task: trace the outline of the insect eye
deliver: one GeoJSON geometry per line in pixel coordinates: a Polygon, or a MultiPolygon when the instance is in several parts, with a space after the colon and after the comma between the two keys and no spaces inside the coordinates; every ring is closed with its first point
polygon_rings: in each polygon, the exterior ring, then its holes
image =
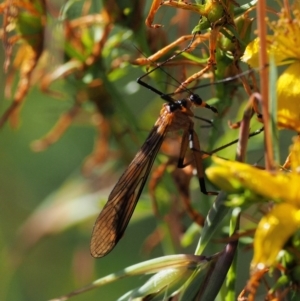
{"type": "Polygon", "coordinates": [[[203,101],[198,94],[191,94],[189,98],[191,102],[197,105],[201,105],[203,101]]]}
{"type": "Polygon", "coordinates": [[[187,100],[185,99],[183,99],[177,102],[179,103],[181,107],[187,107],[187,100]]]}
{"type": "Polygon", "coordinates": [[[171,103],[168,105],[169,107],[170,112],[173,112],[177,110],[178,108],[179,107],[177,102],[175,103],[171,103]]]}

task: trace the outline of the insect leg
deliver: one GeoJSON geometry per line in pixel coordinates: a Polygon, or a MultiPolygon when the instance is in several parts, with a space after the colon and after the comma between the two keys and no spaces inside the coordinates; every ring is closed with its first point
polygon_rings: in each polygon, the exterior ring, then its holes
{"type": "Polygon", "coordinates": [[[191,203],[190,192],[189,186],[192,176],[193,178],[193,174],[194,166],[190,165],[183,169],[176,169],[172,172],[172,176],[175,182],[183,204],[185,212],[189,215],[190,219],[196,223],[200,226],[204,226],[204,218],[198,211],[194,209],[191,203]]]}
{"type": "Polygon", "coordinates": [[[195,164],[195,165],[197,172],[197,176],[199,180],[199,183],[201,192],[207,195],[216,195],[219,193],[215,192],[208,192],[206,189],[203,168],[202,159],[202,155],[200,149],[200,144],[197,135],[194,130],[193,128],[193,124],[192,122],[189,128],[189,129],[184,131],[182,138],[180,153],[178,161],[178,168],[183,168],[192,163],[190,162],[184,163],[185,154],[186,154],[188,146],[190,146],[189,147],[193,153],[193,157],[195,164]]]}
{"type": "Polygon", "coordinates": [[[180,152],[178,162],[178,168],[182,168],[186,167],[186,166],[191,164],[191,162],[185,163],[184,164],[184,159],[187,151],[189,139],[188,135],[188,131],[186,130],[185,130],[182,137],[180,152]]]}
{"type": "Polygon", "coordinates": [[[207,191],[206,188],[204,175],[204,171],[203,167],[202,158],[199,140],[198,137],[193,128],[191,128],[188,133],[189,133],[189,146],[193,153],[193,155],[197,172],[197,176],[199,181],[200,189],[203,194],[210,195],[218,195],[218,192],[207,191]]]}
{"type": "MultiPolygon", "coordinates": [[[[239,142],[240,140],[239,138],[232,141],[213,150],[209,152],[201,151],[202,157],[202,159],[212,155],[217,152],[235,144],[239,142]]],[[[264,131],[264,127],[261,128],[253,132],[249,133],[248,138],[254,137],[255,136],[259,134],[264,131]]]]}

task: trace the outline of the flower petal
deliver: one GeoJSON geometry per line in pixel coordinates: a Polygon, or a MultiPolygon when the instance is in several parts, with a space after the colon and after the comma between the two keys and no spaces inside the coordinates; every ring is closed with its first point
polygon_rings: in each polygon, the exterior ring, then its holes
{"type": "Polygon", "coordinates": [[[262,218],[258,225],[254,238],[254,256],[251,265],[252,270],[258,269],[261,270],[265,268],[274,265],[277,256],[280,250],[281,250],[288,239],[297,229],[300,225],[300,212],[297,208],[290,204],[282,203],[274,206],[274,208],[266,215],[262,218]]]}
{"type": "Polygon", "coordinates": [[[243,61],[248,64],[252,67],[258,67],[259,65],[259,39],[257,38],[248,44],[245,50],[244,54],[241,59],[243,61]]]}
{"type": "Polygon", "coordinates": [[[277,82],[278,108],[278,122],[279,126],[295,130],[300,132],[300,62],[295,62],[289,66],[279,78],[277,82]]]}
{"type": "Polygon", "coordinates": [[[233,192],[237,192],[244,188],[273,201],[286,201],[295,206],[300,208],[300,190],[299,185],[300,179],[300,175],[295,173],[287,173],[279,171],[273,173],[259,169],[244,163],[228,161],[213,156],[213,161],[219,165],[207,168],[206,173],[209,179],[215,184],[221,188],[231,193],[233,192]]]}
{"type": "Polygon", "coordinates": [[[294,140],[294,144],[291,146],[290,151],[291,151],[290,156],[291,166],[292,172],[300,174],[299,166],[300,168],[300,137],[299,135],[295,137],[294,136],[293,142],[294,140]]]}
{"type": "MultiPolygon", "coordinates": [[[[259,51],[260,47],[259,42],[259,38],[257,38],[248,44],[246,48],[243,57],[240,59],[254,68],[259,67],[259,51]]],[[[287,63],[286,60],[287,58],[279,48],[273,44],[272,45],[273,36],[267,36],[267,50],[268,56],[272,54],[275,60],[275,63],[278,67],[278,65],[282,65],[287,63]]]]}

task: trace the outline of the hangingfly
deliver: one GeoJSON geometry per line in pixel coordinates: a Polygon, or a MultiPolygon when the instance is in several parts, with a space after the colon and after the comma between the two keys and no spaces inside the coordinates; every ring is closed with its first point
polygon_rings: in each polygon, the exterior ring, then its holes
{"type": "Polygon", "coordinates": [[[183,130],[181,148],[178,163],[179,168],[184,168],[184,158],[188,147],[192,150],[200,186],[201,192],[210,195],[215,195],[215,192],[207,192],[206,190],[203,172],[202,159],[198,137],[194,130],[194,124],[191,117],[195,116],[191,110],[192,106],[199,106],[207,108],[217,113],[215,108],[205,103],[199,96],[186,89],[191,94],[190,97],[182,100],[175,100],[171,95],[163,93],[145,82],[142,79],[179,55],[183,52],[190,48],[196,36],[196,32],[188,46],[151,70],[136,80],[139,84],[159,95],[167,103],[163,105],[160,115],[145,142],[130,164],[120,178],[110,194],[106,204],[100,213],[96,221],[93,229],[90,247],[91,253],[93,257],[102,257],[108,254],[115,246],[123,235],[135,208],[157,154],[167,133],[180,130],[183,130]]]}
{"type": "MultiPolygon", "coordinates": [[[[193,153],[201,190],[204,194],[216,194],[213,192],[207,192],[205,186],[199,140],[194,130],[194,124],[191,117],[195,116],[191,110],[191,106],[202,106],[210,109],[216,113],[216,109],[203,102],[198,95],[192,94],[189,98],[176,101],[167,95],[161,95],[163,99],[167,100],[169,103],[164,104],[159,117],[151,131],[147,139],[128,167],[120,178],[110,194],[106,204],[100,213],[95,223],[93,230],[90,248],[93,257],[103,257],[111,251],[122,237],[132,215],[148,176],[154,161],[166,134],[173,131],[183,130],[183,134],[179,159],[178,163],[178,167],[184,167],[184,158],[188,145],[193,153]]],[[[146,83],[142,82],[142,85],[149,87],[146,83]]],[[[151,86],[151,90],[155,89],[151,86]]]]}

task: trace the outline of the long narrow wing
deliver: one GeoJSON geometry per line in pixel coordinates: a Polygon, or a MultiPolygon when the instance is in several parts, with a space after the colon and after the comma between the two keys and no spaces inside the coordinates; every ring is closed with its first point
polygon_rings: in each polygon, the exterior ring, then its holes
{"type": "Polygon", "coordinates": [[[120,178],[110,194],[106,204],[100,213],[95,223],[93,230],[90,248],[93,257],[103,257],[113,249],[122,236],[129,222],[151,169],[153,163],[162,143],[168,127],[168,122],[164,122],[166,123],[160,126],[160,132],[157,131],[157,126],[154,126],[147,139],[133,160],[120,178]]]}

